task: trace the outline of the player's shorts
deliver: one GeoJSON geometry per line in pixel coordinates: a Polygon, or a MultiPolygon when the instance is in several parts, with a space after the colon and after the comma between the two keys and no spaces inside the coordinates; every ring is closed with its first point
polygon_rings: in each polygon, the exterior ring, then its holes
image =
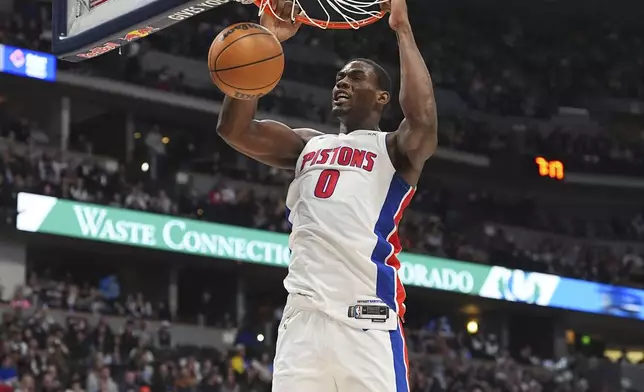
{"type": "Polygon", "coordinates": [[[309,308],[298,301],[294,301],[292,294],[284,311],[278,334],[276,356],[274,361],[273,392],[409,392],[407,351],[401,322],[396,330],[366,330],[353,328],[314,308],[309,308]]]}

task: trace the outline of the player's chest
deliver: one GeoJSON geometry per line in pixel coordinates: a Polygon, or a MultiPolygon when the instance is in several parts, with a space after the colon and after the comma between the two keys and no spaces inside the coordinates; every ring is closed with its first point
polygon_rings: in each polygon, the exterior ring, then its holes
{"type": "Polygon", "coordinates": [[[363,203],[380,194],[382,189],[387,187],[394,173],[393,167],[385,149],[379,148],[378,141],[370,143],[370,140],[334,137],[316,139],[309,142],[299,158],[296,170],[293,189],[299,197],[309,197],[326,202],[352,203],[356,199],[363,203]]]}
{"type": "Polygon", "coordinates": [[[355,172],[372,173],[380,169],[384,162],[383,161],[388,158],[378,147],[377,143],[371,143],[363,138],[340,137],[336,135],[312,139],[305,147],[298,160],[296,170],[296,177],[302,176],[308,173],[323,170],[352,171],[355,172]]]}

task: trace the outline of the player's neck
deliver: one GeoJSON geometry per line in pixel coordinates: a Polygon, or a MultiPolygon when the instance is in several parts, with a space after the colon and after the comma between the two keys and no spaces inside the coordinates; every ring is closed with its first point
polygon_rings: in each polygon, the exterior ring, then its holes
{"type": "Polygon", "coordinates": [[[347,134],[357,130],[372,130],[379,131],[379,119],[366,119],[359,122],[351,123],[353,122],[341,122],[340,127],[340,133],[347,134]]]}

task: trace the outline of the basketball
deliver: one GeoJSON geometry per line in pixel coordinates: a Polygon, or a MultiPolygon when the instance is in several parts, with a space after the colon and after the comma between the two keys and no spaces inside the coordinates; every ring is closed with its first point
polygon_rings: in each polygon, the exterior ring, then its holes
{"type": "Polygon", "coordinates": [[[282,46],[278,39],[267,29],[257,24],[251,23],[238,23],[228,27],[218,34],[212,43],[209,51],[208,62],[211,77],[213,81],[222,92],[234,98],[248,100],[258,98],[270,92],[280,81],[284,68],[284,59],[282,46]]]}

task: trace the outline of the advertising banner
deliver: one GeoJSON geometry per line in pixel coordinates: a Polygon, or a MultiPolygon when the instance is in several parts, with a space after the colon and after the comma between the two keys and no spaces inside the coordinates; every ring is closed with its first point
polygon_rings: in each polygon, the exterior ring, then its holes
{"type": "Polygon", "coordinates": [[[50,54],[4,45],[0,45],[0,72],[6,73],[49,81],[56,81],[56,57],[50,54]]]}
{"type": "MultiPolygon", "coordinates": [[[[17,228],[23,231],[44,233],[112,243],[151,248],[156,250],[175,252],[276,266],[287,267],[290,256],[288,245],[288,235],[284,234],[142,212],[75,202],[34,194],[20,193],[18,199],[18,211],[17,228]]],[[[410,254],[402,254],[400,275],[403,283],[414,286],[425,287],[476,295],[480,290],[490,270],[489,266],[457,262],[451,260],[410,254]]]]}
{"type": "MultiPolygon", "coordinates": [[[[22,231],[43,233],[132,246],[145,247],[152,249],[282,267],[287,267],[289,259],[288,235],[284,234],[117,208],[81,203],[39,195],[20,193],[18,199],[18,211],[17,228],[22,231]]],[[[545,274],[470,263],[416,254],[402,253],[399,258],[401,262],[400,277],[404,285],[436,289],[494,299],[624,317],[643,319],[642,302],[644,290],[600,284],[545,274]]]]}

